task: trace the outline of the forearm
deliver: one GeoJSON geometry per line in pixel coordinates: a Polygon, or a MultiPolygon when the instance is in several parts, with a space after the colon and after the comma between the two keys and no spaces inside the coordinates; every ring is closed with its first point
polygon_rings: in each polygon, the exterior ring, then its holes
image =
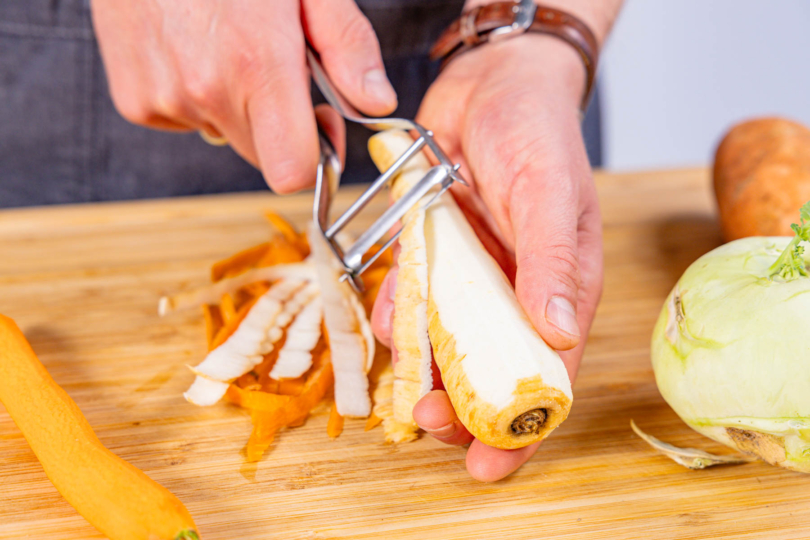
{"type": "MultiPolygon", "coordinates": [[[[536,3],[565,11],[582,20],[594,33],[600,46],[603,45],[622,6],[624,0],[536,0],[536,3]]],[[[467,0],[465,10],[476,6],[491,3],[496,0],[467,0]]]]}

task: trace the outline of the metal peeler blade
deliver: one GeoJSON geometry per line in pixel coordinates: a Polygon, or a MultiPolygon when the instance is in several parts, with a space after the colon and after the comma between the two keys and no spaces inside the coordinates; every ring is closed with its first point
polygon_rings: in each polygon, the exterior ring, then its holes
{"type": "Polygon", "coordinates": [[[398,118],[369,118],[358,112],[336,89],[326,74],[316,54],[308,45],[306,53],[308,65],[314,81],[328,102],[345,120],[363,125],[373,130],[401,129],[415,131],[419,136],[403,155],[387,170],[378,177],[371,185],[345,212],[330,224],[330,207],[339,186],[342,172],[341,163],[333,146],[324,132],[319,128],[320,157],[317,172],[313,212],[313,218],[324,238],[343,267],[344,272],[343,279],[348,279],[352,287],[359,292],[364,289],[361,274],[399,237],[399,231],[386,241],[382,249],[364,260],[370,249],[379,242],[404,214],[439,185],[438,191],[425,204],[430,205],[455,182],[468,185],[458,172],[459,166],[452,163],[433,138],[433,133],[411,120],[398,118]],[[383,189],[404,165],[426,146],[431,150],[438,162],[414,187],[385,211],[351,246],[345,247],[338,244],[337,235],[370,201],[377,193],[383,189]]]}

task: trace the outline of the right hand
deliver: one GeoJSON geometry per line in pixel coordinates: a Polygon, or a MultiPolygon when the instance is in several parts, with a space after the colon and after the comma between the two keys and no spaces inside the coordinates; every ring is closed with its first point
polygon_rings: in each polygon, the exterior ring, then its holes
{"type": "Polygon", "coordinates": [[[305,36],[320,54],[324,67],[341,93],[360,110],[370,115],[386,115],[397,106],[396,95],[385,74],[379,44],[371,25],[352,0],[245,0],[238,2],[223,0],[92,0],[91,5],[95,30],[108,76],[113,101],[123,117],[134,123],[158,129],[184,131],[201,130],[213,136],[224,136],[237,153],[262,171],[269,186],[279,194],[295,191],[313,184],[318,156],[317,128],[310,96],[309,75],[305,60],[305,36]]]}

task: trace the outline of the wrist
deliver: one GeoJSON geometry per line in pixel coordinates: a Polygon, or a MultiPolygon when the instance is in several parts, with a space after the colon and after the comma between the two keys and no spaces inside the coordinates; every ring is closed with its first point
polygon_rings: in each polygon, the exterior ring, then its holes
{"type": "MultiPolygon", "coordinates": [[[[583,21],[591,30],[594,34],[600,47],[602,46],[616,18],[624,0],[534,0],[539,5],[554,8],[567,12],[583,21]]],[[[480,6],[492,3],[498,0],[466,0],[464,11],[480,6]]]]}
{"type": "Polygon", "coordinates": [[[497,43],[489,43],[469,51],[452,60],[446,69],[455,76],[479,79],[483,77],[491,81],[510,81],[510,87],[529,89],[541,93],[545,96],[554,96],[552,101],[563,104],[578,113],[586,82],[586,71],[578,54],[570,45],[553,36],[532,33],[528,33],[497,43]]]}

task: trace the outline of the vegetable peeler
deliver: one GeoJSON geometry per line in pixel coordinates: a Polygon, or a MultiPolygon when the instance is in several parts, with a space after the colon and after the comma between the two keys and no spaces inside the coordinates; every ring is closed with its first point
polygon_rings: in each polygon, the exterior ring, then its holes
{"type": "Polygon", "coordinates": [[[361,275],[399,236],[401,228],[388,239],[380,250],[368,257],[366,255],[408,211],[417,204],[430,205],[455,182],[468,186],[458,171],[459,165],[452,163],[433,138],[433,133],[412,120],[397,118],[370,118],[359,113],[337,90],[326,73],[317,55],[308,44],[306,53],[307,61],[313,79],[329,104],[347,121],[363,125],[374,131],[393,129],[415,131],[418,137],[405,153],[396,160],[389,169],[382,173],[360,197],[340,216],[332,224],[329,217],[331,205],[340,183],[342,167],[336,151],[319,125],[320,156],[317,171],[313,213],[313,219],[324,238],[343,268],[344,273],[340,280],[347,280],[356,291],[361,292],[364,288],[361,275]],[[337,236],[346,226],[397,174],[404,165],[427,145],[438,161],[414,187],[392,205],[364,232],[349,246],[343,246],[338,241],[337,236]],[[435,195],[424,203],[420,203],[421,199],[433,191],[435,195]]]}

